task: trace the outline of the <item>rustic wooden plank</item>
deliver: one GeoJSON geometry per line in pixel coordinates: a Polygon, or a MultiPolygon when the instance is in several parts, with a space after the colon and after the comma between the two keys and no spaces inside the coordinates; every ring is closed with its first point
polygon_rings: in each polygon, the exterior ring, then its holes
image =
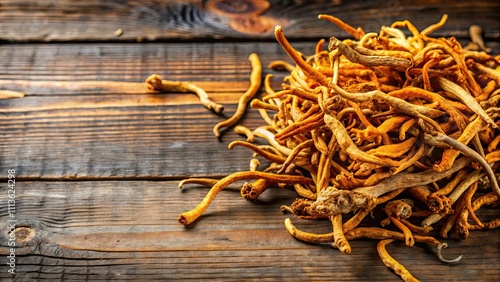
{"type": "MultiPolygon", "coordinates": [[[[251,152],[238,148],[231,152],[230,158],[224,157],[229,140],[243,139],[229,130],[220,143],[213,135],[211,127],[234,112],[239,97],[249,85],[250,66],[247,57],[253,50],[261,54],[262,63],[266,65],[274,58],[285,57],[277,43],[253,44],[231,44],[144,44],[28,45],[5,45],[0,48],[1,57],[6,58],[2,63],[2,88],[26,92],[26,98],[0,101],[0,123],[2,128],[0,169],[15,168],[19,171],[19,177],[27,179],[90,178],[176,178],[190,176],[224,175],[235,170],[247,169],[251,152]],[[226,105],[225,116],[217,116],[200,105],[196,96],[192,94],[167,94],[153,93],[145,88],[143,80],[152,73],[158,73],[166,79],[192,81],[205,88],[215,101],[226,105]],[[206,165],[211,163],[212,169],[207,170],[206,165]]],[[[244,124],[255,128],[262,123],[257,112],[253,111],[246,116],[244,124]]],[[[276,73],[278,86],[280,74],[276,73]]]]}
{"type": "MultiPolygon", "coordinates": [[[[0,118],[0,125],[2,129],[0,170],[12,168],[17,170],[20,178],[39,179],[80,178],[84,179],[103,178],[176,178],[190,176],[224,175],[232,171],[247,169],[252,154],[249,150],[237,148],[228,155],[227,145],[229,141],[243,138],[230,131],[223,138],[224,142],[219,142],[212,132],[212,127],[224,118],[211,113],[201,105],[189,105],[162,103],[171,99],[166,96],[145,99],[137,96],[126,96],[125,100],[111,96],[90,96],[83,99],[30,97],[17,100],[18,104],[24,104],[18,112],[5,112],[0,118]],[[109,101],[102,108],[94,103],[99,100],[109,101]],[[212,169],[206,169],[209,163],[212,169]],[[42,105],[40,110],[37,105],[42,105]]],[[[252,127],[257,127],[259,118],[257,111],[251,111],[245,124],[252,127]]],[[[234,112],[235,108],[234,104],[226,107],[228,113],[234,112]]]]}
{"type": "MultiPolygon", "coordinates": [[[[107,44],[8,44],[0,46],[0,88],[24,91],[32,95],[52,94],[56,95],[79,94],[94,94],[103,93],[107,94],[124,93],[140,94],[142,82],[152,73],[157,73],[165,79],[198,82],[209,91],[244,91],[248,85],[250,66],[248,56],[252,53],[257,53],[262,61],[265,73],[273,73],[278,84],[284,74],[283,72],[273,72],[266,67],[271,61],[279,59],[291,62],[277,42],[250,42],[246,43],[228,42],[189,44],[191,43],[107,44]],[[137,83],[119,85],[123,82],[137,83]],[[107,80],[113,84],[106,85],[107,80]]],[[[293,47],[305,54],[313,54],[315,42],[292,41],[293,47]]],[[[500,42],[486,41],[487,47],[492,48],[492,54],[500,54],[500,42]]],[[[461,44],[467,44],[470,40],[463,40],[461,44]]]]}
{"type": "MultiPolygon", "coordinates": [[[[176,80],[232,83],[237,82],[248,82],[250,70],[248,56],[254,52],[258,54],[264,67],[272,60],[288,58],[277,42],[220,43],[190,43],[110,44],[9,44],[0,46],[0,67],[2,71],[0,75],[0,80],[65,81],[104,81],[127,82],[143,82],[151,73],[157,73],[165,79],[176,80]]],[[[314,43],[295,43],[305,53],[314,53],[314,43]]],[[[238,88],[229,88],[222,83],[217,88],[236,91],[245,90],[240,84],[238,88]]],[[[65,92],[58,91],[59,87],[49,87],[55,88],[53,94],[60,94],[65,92]]],[[[47,89],[41,92],[47,93],[47,89]]],[[[92,89],[81,89],[87,91],[92,89]]]]}
{"type": "Polygon", "coordinates": [[[499,1],[474,1],[458,0],[434,1],[430,0],[422,1],[401,0],[397,1],[308,1],[306,5],[303,1],[259,1],[255,0],[235,1],[212,0],[204,1],[195,0],[181,1],[164,0],[160,1],[137,1],[133,0],[104,2],[96,0],[74,1],[65,0],[43,1],[23,0],[1,0],[0,5],[0,39],[4,41],[115,41],[201,39],[270,39],[276,23],[284,26],[286,34],[292,38],[315,38],[332,36],[345,37],[346,33],[328,23],[317,20],[317,15],[321,13],[336,15],[354,26],[363,28],[368,31],[378,31],[381,25],[389,25],[393,22],[408,19],[421,29],[439,21],[442,14],[447,13],[450,17],[447,25],[435,34],[439,36],[450,35],[463,38],[467,37],[468,27],[472,24],[478,24],[484,27],[486,37],[499,39],[500,35],[498,17],[499,1]]]}
{"type": "MultiPolygon", "coordinates": [[[[19,234],[16,268],[17,279],[86,280],[146,280],[151,279],[188,280],[197,278],[215,280],[314,281],[337,280],[348,281],[399,281],[398,277],[384,266],[376,253],[374,241],[363,240],[352,242],[353,253],[345,256],[328,245],[319,246],[306,244],[293,239],[284,228],[283,220],[289,216],[279,212],[279,206],[293,201],[296,194],[288,190],[274,189],[265,192],[257,203],[247,202],[239,196],[238,185],[233,185],[219,195],[203,217],[188,229],[175,222],[178,214],[196,205],[206,192],[205,188],[191,186],[179,191],[176,181],[76,181],[72,182],[16,182],[16,210],[17,228],[23,227],[26,234],[34,234],[33,238],[23,241],[19,234]]],[[[498,230],[471,233],[471,237],[463,241],[448,240],[450,247],[443,252],[450,258],[462,254],[466,255],[459,264],[454,266],[442,264],[425,246],[419,245],[409,248],[400,243],[391,244],[387,250],[423,281],[493,281],[500,275],[498,267],[500,238],[498,230]]],[[[302,229],[314,232],[329,232],[330,225],[325,221],[300,220],[292,217],[293,221],[302,229]]],[[[6,232],[0,232],[0,256],[8,255],[6,232]]],[[[0,205],[0,230],[5,230],[7,207],[0,205]]],[[[495,216],[496,209],[482,209],[479,217],[495,216]]],[[[4,263],[0,268],[0,279],[10,278],[4,263]]],[[[383,218],[376,214],[375,223],[383,218]]]]}
{"type": "MultiPolygon", "coordinates": [[[[219,143],[212,133],[212,127],[224,118],[209,111],[199,104],[196,96],[191,94],[164,94],[152,93],[143,87],[143,81],[150,73],[158,73],[168,79],[192,81],[206,88],[212,98],[226,106],[226,117],[234,112],[238,98],[248,86],[250,69],[247,57],[250,52],[257,52],[260,56],[264,66],[274,59],[287,59],[277,43],[257,43],[176,44],[95,44],[5,45],[0,47],[0,57],[5,58],[0,63],[2,88],[27,92],[25,99],[0,100],[0,155],[0,170],[15,168],[20,172],[19,177],[26,179],[45,179],[148,178],[163,179],[193,176],[222,176],[234,171],[247,169],[251,153],[247,149],[237,148],[232,151],[226,150],[228,142],[243,138],[228,130],[219,143]]],[[[252,128],[264,124],[256,110],[251,110],[241,123],[252,128]]],[[[305,53],[313,49],[315,43],[296,43],[297,48],[305,53]]],[[[278,86],[284,73],[272,72],[265,68],[265,73],[273,73],[276,77],[275,81],[278,86]]],[[[498,52],[499,44],[488,44],[498,52]]]]}

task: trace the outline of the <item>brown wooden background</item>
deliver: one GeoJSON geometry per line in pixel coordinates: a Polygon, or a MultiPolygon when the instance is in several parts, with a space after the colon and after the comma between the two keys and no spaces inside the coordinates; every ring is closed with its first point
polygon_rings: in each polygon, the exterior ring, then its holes
{"type": "MultiPolygon", "coordinates": [[[[313,52],[316,40],[334,35],[341,38],[348,36],[331,24],[315,19],[320,12],[335,15],[351,24],[372,32],[397,20],[409,19],[420,29],[438,21],[443,13],[449,13],[449,22],[434,36],[455,36],[464,43],[468,42],[468,26],[475,24],[483,26],[486,44],[500,54],[500,2],[496,1],[209,1],[134,1],[130,0],[34,1],[0,0],[0,88],[26,92],[25,99],[0,100],[0,280],[13,279],[5,263],[9,250],[7,244],[7,169],[16,169],[17,260],[15,277],[17,281],[46,280],[181,280],[348,281],[397,281],[398,277],[381,263],[375,249],[376,241],[353,241],[353,254],[344,255],[328,246],[309,245],[294,240],[283,227],[284,216],[278,206],[293,202],[294,192],[274,189],[266,192],[256,204],[240,198],[238,184],[221,193],[200,221],[187,228],[176,223],[178,214],[194,207],[206,192],[206,188],[191,186],[179,191],[178,181],[189,176],[219,177],[247,168],[252,152],[241,148],[227,151],[229,141],[243,138],[230,130],[225,132],[220,143],[212,134],[212,126],[224,118],[207,111],[192,94],[160,94],[147,91],[142,81],[153,72],[172,80],[194,81],[225,107],[227,116],[235,110],[238,98],[248,86],[250,67],[246,57],[252,52],[258,53],[265,67],[272,60],[287,58],[272,36],[273,27],[279,23],[296,48],[307,54],[313,52]]],[[[475,232],[465,241],[450,240],[446,256],[466,255],[459,265],[443,265],[426,246],[405,247],[398,243],[389,245],[389,251],[417,277],[425,281],[494,281],[500,278],[500,231],[475,232]]],[[[329,223],[292,219],[303,230],[329,232],[329,223]]],[[[241,123],[252,128],[263,123],[256,111],[250,110],[241,123]]],[[[498,208],[483,212],[482,216],[498,217],[498,208]]],[[[275,73],[277,88],[283,74],[275,73]]]]}

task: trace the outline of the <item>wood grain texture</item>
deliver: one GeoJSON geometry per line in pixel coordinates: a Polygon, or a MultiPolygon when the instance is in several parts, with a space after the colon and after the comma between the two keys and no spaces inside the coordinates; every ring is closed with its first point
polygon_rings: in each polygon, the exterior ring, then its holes
{"type": "MultiPolygon", "coordinates": [[[[165,179],[192,176],[221,176],[233,171],[247,169],[252,154],[248,149],[236,148],[228,156],[227,144],[234,139],[243,139],[230,130],[225,133],[220,143],[212,133],[212,127],[235,111],[238,99],[249,85],[250,66],[247,55],[253,52],[259,53],[264,66],[274,59],[284,58],[284,53],[276,43],[250,44],[223,43],[217,44],[187,44],[131,44],[25,45],[7,45],[0,47],[0,57],[11,58],[2,62],[2,87],[25,92],[26,98],[0,101],[1,151],[0,170],[15,168],[20,179],[50,179],[141,178],[165,179]],[[224,116],[218,116],[200,105],[197,97],[193,94],[157,93],[147,90],[142,81],[153,72],[172,80],[192,81],[206,89],[212,98],[226,106],[224,116]]],[[[252,128],[264,124],[257,111],[250,109],[242,123],[252,128]]],[[[284,74],[276,72],[276,85],[280,84],[284,74]]],[[[302,44],[301,47],[313,48],[313,44],[302,44]]]]}
{"type": "MultiPolygon", "coordinates": [[[[190,81],[205,87],[212,98],[226,106],[225,115],[229,116],[236,108],[237,101],[249,84],[250,66],[246,57],[252,52],[259,54],[264,66],[277,59],[287,59],[277,43],[263,43],[137,44],[55,44],[4,45],[0,47],[0,67],[4,70],[0,75],[2,88],[26,92],[26,98],[0,101],[0,155],[0,172],[12,168],[17,170],[21,179],[50,179],[143,178],[160,179],[181,178],[189,176],[222,176],[230,172],[248,169],[248,163],[252,153],[248,149],[236,148],[232,151],[227,150],[228,142],[243,138],[228,130],[223,137],[223,142],[219,142],[212,133],[212,127],[225,117],[216,115],[200,105],[196,96],[192,94],[167,94],[148,91],[143,84],[144,79],[152,73],[157,73],[168,79],[190,81]]],[[[250,109],[241,123],[251,128],[264,124],[256,110],[250,109]]],[[[295,43],[296,48],[307,54],[313,52],[314,43],[295,43]]],[[[280,84],[285,73],[272,71],[265,67],[265,73],[274,73],[276,89],[280,84]]],[[[496,51],[500,50],[498,44],[487,44],[496,51]]]]}
{"type": "MultiPolygon", "coordinates": [[[[16,169],[16,231],[18,242],[15,281],[85,281],[89,280],[188,281],[194,280],[223,281],[399,281],[399,277],[385,267],[378,257],[375,241],[363,240],[352,242],[353,253],[345,256],[328,245],[309,245],[293,239],[283,227],[284,216],[278,207],[292,202],[297,196],[289,190],[273,189],[265,192],[257,202],[248,202],[241,198],[238,183],[221,192],[202,218],[187,228],[177,222],[177,215],[194,207],[205,195],[207,188],[189,185],[182,190],[176,188],[180,179],[191,176],[220,178],[234,171],[247,170],[252,153],[244,148],[226,149],[230,141],[243,138],[230,130],[225,132],[221,142],[213,136],[212,126],[223,119],[204,108],[194,94],[158,93],[146,90],[143,83],[147,76],[155,72],[165,79],[190,81],[204,88],[215,101],[224,104],[226,117],[235,111],[238,98],[249,85],[250,66],[247,57],[256,51],[265,67],[272,60],[288,58],[270,34],[275,24],[281,24],[295,47],[305,54],[313,52],[317,38],[348,36],[333,25],[316,19],[318,13],[334,14],[351,24],[372,31],[398,20],[409,19],[420,29],[438,21],[444,12],[450,15],[449,23],[434,36],[457,36],[461,42],[468,42],[467,28],[474,23],[485,28],[486,43],[496,55],[500,53],[498,12],[499,1],[344,1],[340,6],[328,1],[278,1],[156,0],[74,1],[66,0],[34,1],[0,0],[0,88],[25,92],[25,99],[0,100],[0,260],[0,281],[14,281],[4,260],[8,252],[7,169],[16,169]]],[[[500,235],[498,230],[474,233],[465,241],[448,240],[450,247],[443,252],[447,258],[466,255],[459,265],[443,265],[427,247],[420,245],[409,248],[400,243],[391,244],[387,250],[422,281],[497,281],[499,276],[500,235]]],[[[302,230],[321,233],[331,231],[330,222],[301,220],[291,217],[302,230]]],[[[250,110],[241,122],[251,128],[264,124],[256,110],[250,110]]],[[[498,208],[482,208],[479,217],[485,220],[498,217],[498,208]]],[[[278,88],[285,73],[264,70],[275,75],[274,87],[278,88]]],[[[372,222],[363,224],[376,225],[383,218],[377,213],[372,222]]]]}
{"type": "MultiPolygon", "coordinates": [[[[190,185],[179,191],[176,181],[78,181],[74,182],[18,182],[16,190],[18,228],[25,227],[36,234],[31,240],[19,242],[16,281],[25,281],[29,279],[50,280],[172,280],[208,279],[213,280],[306,281],[398,281],[398,277],[383,265],[376,252],[376,241],[352,241],[353,253],[347,256],[328,245],[309,245],[293,239],[284,228],[283,222],[288,216],[279,212],[279,206],[293,202],[295,194],[288,190],[274,189],[265,192],[257,203],[246,201],[240,197],[237,183],[221,193],[205,215],[188,229],[176,222],[178,214],[196,205],[206,192],[206,188],[190,185]]],[[[472,232],[471,237],[463,241],[448,240],[450,247],[443,252],[449,258],[462,254],[466,255],[458,266],[443,265],[423,244],[410,248],[400,243],[390,244],[388,251],[423,281],[493,281],[500,273],[497,266],[500,241],[499,230],[484,232],[472,232]]],[[[315,232],[329,232],[329,221],[302,220],[292,217],[293,221],[302,229],[315,232]]],[[[7,255],[6,235],[4,231],[0,235],[0,256],[7,255]]],[[[1,205],[0,229],[5,230],[6,207],[1,205]]],[[[496,210],[482,209],[481,217],[496,215],[496,210]]],[[[5,265],[1,265],[0,276],[2,280],[9,278],[5,265]]],[[[381,221],[381,217],[376,215],[375,221],[381,221]]]]}
{"type": "Polygon", "coordinates": [[[395,21],[408,19],[421,29],[439,21],[442,14],[447,13],[450,17],[447,25],[435,33],[437,36],[450,35],[462,38],[468,37],[467,30],[472,23],[484,26],[486,37],[498,39],[500,35],[498,12],[500,5],[498,1],[472,1],[458,0],[434,1],[430,0],[422,1],[403,0],[385,1],[336,1],[343,3],[336,5],[331,1],[300,1],[268,1],[248,0],[240,1],[202,0],[176,1],[169,0],[159,1],[102,1],[94,0],[76,1],[66,0],[34,1],[1,0],[0,5],[0,39],[6,41],[24,42],[37,41],[135,41],[139,39],[148,41],[165,40],[171,41],[209,39],[268,39],[273,38],[272,32],[276,23],[284,26],[285,34],[291,38],[317,38],[334,35],[338,37],[346,37],[346,33],[329,23],[317,20],[317,15],[321,13],[336,15],[348,23],[356,27],[361,27],[367,31],[378,31],[381,25],[389,25],[395,21]],[[268,3],[269,8],[260,9],[262,2],[268,3]],[[115,33],[119,28],[123,31],[119,37],[115,33]]]}

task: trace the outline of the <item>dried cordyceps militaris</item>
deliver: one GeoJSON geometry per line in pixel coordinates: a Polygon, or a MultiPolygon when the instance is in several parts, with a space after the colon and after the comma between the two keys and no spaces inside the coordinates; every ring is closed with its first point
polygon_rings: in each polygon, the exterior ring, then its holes
{"type": "Polygon", "coordinates": [[[330,242],[344,253],[350,253],[349,241],[360,238],[382,239],[378,247],[381,259],[405,280],[415,279],[408,271],[387,254],[384,247],[391,239],[404,241],[409,247],[418,242],[436,245],[441,261],[451,262],[441,258],[440,250],[446,246],[428,232],[441,227],[441,236],[445,238],[454,225],[460,238],[466,238],[471,230],[491,229],[500,226],[500,219],[483,223],[475,213],[481,206],[497,204],[500,196],[497,171],[500,159],[500,106],[500,57],[494,57],[484,52],[484,44],[477,35],[477,27],[471,28],[473,43],[464,48],[453,38],[431,38],[430,34],[446,22],[446,14],[439,23],[419,31],[408,21],[395,22],[389,27],[382,27],[379,33],[366,33],[360,28],[356,29],[331,16],[319,15],[320,19],[331,21],[352,35],[354,40],[329,39],[328,50],[323,49],[324,41],[319,42],[313,55],[303,56],[290,45],[279,26],[275,30],[276,39],[296,65],[292,66],[282,61],[274,62],[271,67],[284,69],[290,72],[278,92],[270,87],[270,74],[265,81],[267,95],[260,100],[253,100],[250,106],[258,108],[266,124],[250,132],[240,129],[250,141],[234,141],[229,147],[244,146],[272,162],[269,168],[234,173],[218,181],[198,179],[192,181],[213,186],[207,196],[197,207],[179,216],[179,223],[190,224],[206,210],[217,193],[235,181],[255,180],[244,185],[241,193],[248,199],[256,199],[266,188],[287,183],[301,197],[289,206],[283,206],[282,210],[303,218],[332,220],[333,232],[328,234],[314,234],[298,230],[288,218],[285,222],[286,229],[297,239],[313,243],[330,242]],[[366,216],[379,208],[389,216],[380,227],[357,227],[366,216]],[[268,140],[269,145],[257,145],[250,142],[255,136],[268,140]],[[474,197],[479,186],[488,189],[481,198],[474,197]],[[406,36],[402,28],[408,29],[412,36],[406,36]],[[412,212],[413,205],[422,207],[412,212]],[[271,118],[267,111],[275,111],[271,118]]]}

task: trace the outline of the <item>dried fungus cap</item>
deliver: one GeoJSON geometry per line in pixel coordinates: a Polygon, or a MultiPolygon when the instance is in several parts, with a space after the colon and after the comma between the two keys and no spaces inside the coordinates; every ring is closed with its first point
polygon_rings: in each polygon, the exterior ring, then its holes
{"type": "Polygon", "coordinates": [[[384,210],[388,216],[393,217],[399,219],[406,219],[410,217],[412,213],[412,208],[414,205],[413,201],[409,199],[399,199],[401,200],[396,200],[388,202],[384,210]]]}
{"type": "Polygon", "coordinates": [[[329,186],[321,191],[316,201],[311,204],[311,213],[327,216],[331,216],[339,214],[345,214],[356,211],[360,209],[372,210],[377,204],[377,198],[367,194],[346,190],[340,190],[332,186],[329,186]]]}

